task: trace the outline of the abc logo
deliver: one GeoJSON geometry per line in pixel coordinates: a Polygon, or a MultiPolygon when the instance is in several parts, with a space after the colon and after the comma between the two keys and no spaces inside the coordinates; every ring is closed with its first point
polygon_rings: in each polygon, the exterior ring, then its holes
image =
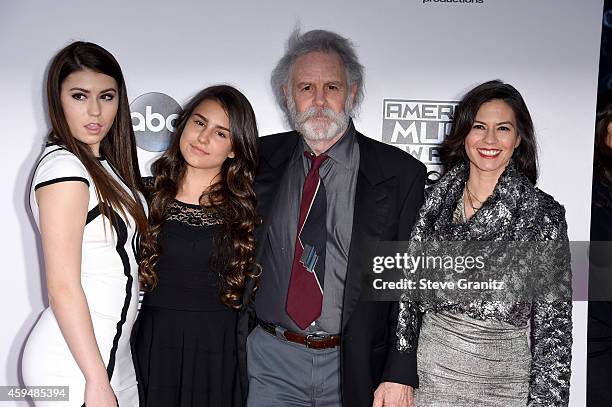
{"type": "Polygon", "coordinates": [[[181,111],[180,105],[171,97],[165,94],[156,92],[151,92],[139,96],[130,104],[132,124],[134,129],[137,146],[149,152],[160,152],[166,150],[170,143],[171,137],[175,130],[175,126],[181,111]]]}

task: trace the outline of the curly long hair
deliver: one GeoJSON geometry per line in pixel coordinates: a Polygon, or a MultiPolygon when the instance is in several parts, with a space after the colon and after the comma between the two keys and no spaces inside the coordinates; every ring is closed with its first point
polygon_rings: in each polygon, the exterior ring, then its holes
{"type": "Polygon", "coordinates": [[[229,116],[231,140],[234,157],[226,159],[222,165],[221,172],[215,183],[202,193],[199,200],[200,205],[210,207],[221,215],[222,226],[216,236],[216,253],[212,255],[210,267],[221,276],[220,298],[222,303],[231,308],[237,309],[241,308],[241,299],[247,278],[257,281],[261,267],[255,263],[255,242],[254,233],[258,220],[254,187],[255,172],[257,164],[257,142],[258,134],[255,116],[250,103],[240,91],[228,85],[216,85],[202,90],[187,103],[178,121],[175,134],[169,147],[153,165],[154,183],[150,195],[149,232],[142,240],[141,272],[153,277],[143,289],[149,291],[155,288],[157,279],[154,269],[160,255],[158,240],[169,206],[175,198],[186,172],[186,162],[180,151],[180,140],[183,131],[194,111],[203,101],[210,100],[218,102],[229,116]]]}
{"type": "MultiPolygon", "coordinates": [[[[78,41],[70,44],[58,52],[52,60],[48,71],[46,87],[48,110],[52,128],[48,137],[49,142],[60,145],[78,157],[92,178],[102,214],[112,222],[115,212],[124,216],[128,214],[132,217],[140,234],[145,234],[148,228],[146,215],[141,200],[137,198],[143,189],[137,158],[135,138],[131,121],[126,85],[120,66],[111,53],[97,44],[78,41]],[[118,85],[118,110],[111,127],[100,144],[100,152],[118,173],[130,191],[128,192],[104,169],[88,145],[73,137],[65,116],[60,97],[62,84],[69,75],[86,69],[112,77],[118,85]]],[[[147,276],[140,275],[140,281],[147,280],[147,276]]]]}
{"type": "Polygon", "coordinates": [[[501,100],[508,104],[513,110],[517,124],[517,128],[521,141],[513,154],[513,159],[518,170],[526,176],[535,186],[538,176],[537,142],[536,144],[534,127],[531,116],[525,102],[518,90],[511,85],[498,80],[493,80],[481,84],[472,89],[465,95],[456,108],[450,135],[444,141],[440,150],[445,172],[459,163],[469,161],[465,148],[464,141],[471,129],[479,109],[484,103],[494,100],[501,100]]]}

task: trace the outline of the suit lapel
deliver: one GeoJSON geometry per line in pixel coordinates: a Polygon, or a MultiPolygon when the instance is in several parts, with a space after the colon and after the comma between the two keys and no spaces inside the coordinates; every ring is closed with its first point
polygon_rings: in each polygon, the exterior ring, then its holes
{"type": "MultiPolygon", "coordinates": [[[[257,211],[263,222],[255,231],[256,249],[255,258],[257,263],[261,264],[263,252],[265,246],[264,242],[267,237],[271,219],[270,213],[272,209],[281,179],[282,179],[290,159],[299,141],[299,136],[296,131],[267,137],[273,137],[272,142],[266,144],[259,142],[259,163],[257,172],[255,185],[257,200],[257,211]]],[[[249,279],[246,283],[243,299],[244,303],[249,303],[254,286],[253,281],[249,279]]]]}
{"type": "Polygon", "coordinates": [[[371,268],[367,256],[361,255],[368,252],[368,245],[379,240],[386,224],[389,211],[390,201],[396,181],[393,177],[386,176],[381,167],[381,161],[374,142],[357,132],[357,139],[360,149],[360,161],[355,198],[353,225],[345,285],[343,306],[342,325],[344,329],[359,299],[364,273],[371,268]]]}
{"type": "MultiPolygon", "coordinates": [[[[267,236],[271,218],[270,213],[274,204],[280,182],[284,175],[290,159],[299,141],[299,136],[295,131],[281,135],[278,143],[274,143],[265,150],[260,151],[260,162],[256,180],[256,191],[258,202],[258,212],[264,222],[256,232],[256,238],[258,242],[262,242],[267,236]]],[[[258,251],[257,258],[260,259],[262,254],[258,251]]],[[[258,249],[266,245],[258,244],[258,249]]]]}

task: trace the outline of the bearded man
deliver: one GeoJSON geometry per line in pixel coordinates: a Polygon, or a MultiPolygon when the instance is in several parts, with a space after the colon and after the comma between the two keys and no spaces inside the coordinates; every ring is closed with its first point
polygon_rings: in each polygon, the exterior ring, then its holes
{"type": "MultiPolygon", "coordinates": [[[[368,138],[356,131],[352,119],[363,97],[363,69],[349,40],[329,31],[313,30],[302,34],[298,30],[289,37],[286,51],[271,74],[271,83],[277,100],[294,131],[261,137],[259,147],[260,162],[256,179],[259,212],[264,222],[257,232],[258,262],[262,268],[254,303],[257,327],[249,334],[247,346],[248,387],[248,407],[271,406],[411,406],[413,390],[418,384],[415,353],[406,354],[398,352],[396,331],[398,303],[359,301],[363,274],[372,270],[364,254],[366,246],[376,241],[407,240],[423,199],[425,167],[410,155],[398,149],[368,138]]],[[[244,296],[248,305],[252,293],[247,290],[244,296]]]]}

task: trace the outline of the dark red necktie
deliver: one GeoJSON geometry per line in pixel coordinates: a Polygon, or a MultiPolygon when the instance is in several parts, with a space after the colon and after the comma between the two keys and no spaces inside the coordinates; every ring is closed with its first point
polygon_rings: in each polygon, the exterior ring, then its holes
{"type": "Polygon", "coordinates": [[[300,329],[305,329],[320,316],[322,307],[326,233],[326,198],[325,189],[319,175],[319,168],[328,157],[323,154],[316,156],[312,153],[304,152],[305,156],[312,161],[310,169],[305,179],[301,200],[294,254],[287,296],[286,309],[287,313],[300,329]]]}

